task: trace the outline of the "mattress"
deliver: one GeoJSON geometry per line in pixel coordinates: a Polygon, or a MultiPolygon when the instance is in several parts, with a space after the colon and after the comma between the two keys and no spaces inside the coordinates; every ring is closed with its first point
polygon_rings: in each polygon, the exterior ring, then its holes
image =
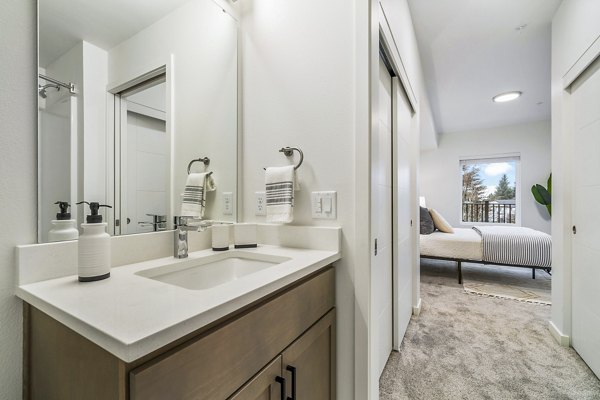
{"type": "Polygon", "coordinates": [[[420,235],[420,250],[422,256],[429,256],[447,258],[453,258],[467,260],[477,260],[479,261],[483,259],[483,249],[481,236],[474,230],[470,228],[454,228],[453,234],[436,231],[429,235],[420,235]]]}

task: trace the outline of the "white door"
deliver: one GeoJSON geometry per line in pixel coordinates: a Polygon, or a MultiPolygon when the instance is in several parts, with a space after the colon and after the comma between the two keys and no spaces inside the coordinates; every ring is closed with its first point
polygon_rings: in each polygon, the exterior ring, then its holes
{"type": "Polygon", "coordinates": [[[119,97],[120,117],[120,150],[120,170],[119,195],[116,202],[115,217],[121,220],[117,234],[128,234],[154,231],[152,215],[166,216],[169,204],[169,165],[170,143],[166,128],[166,85],[164,75],[121,93],[119,97]]]}
{"type": "Polygon", "coordinates": [[[394,290],[394,307],[395,319],[394,348],[399,349],[412,314],[412,257],[411,234],[411,213],[410,148],[411,144],[410,135],[412,114],[410,106],[398,77],[393,77],[393,128],[396,153],[394,160],[395,179],[394,184],[394,213],[396,221],[394,228],[394,238],[396,246],[394,253],[395,257],[394,290]]]}
{"type": "Polygon", "coordinates": [[[573,209],[572,214],[574,226],[573,242],[572,311],[572,345],[598,377],[600,374],[600,214],[597,210],[600,199],[600,58],[572,85],[571,98],[571,107],[573,119],[572,132],[572,177],[573,209]]]}
{"type": "Polygon", "coordinates": [[[380,58],[380,74],[378,114],[379,129],[373,131],[371,139],[371,233],[372,252],[371,257],[373,298],[372,311],[375,317],[374,337],[376,345],[378,376],[382,373],[388,358],[392,350],[393,326],[392,319],[392,262],[393,258],[392,247],[392,110],[392,79],[382,60],[380,58]]]}
{"type": "Polygon", "coordinates": [[[151,232],[155,229],[152,224],[153,219],[151,215],[167,215],[168,178],[168,148],[168,144],[166,132],[166,121],[128,110],[126,135],[127,144],[126,175],[127,179],[123,181],[122,194],[126,196],[122,199],[121,210],[126,212],[121,234],[151,232]]]}

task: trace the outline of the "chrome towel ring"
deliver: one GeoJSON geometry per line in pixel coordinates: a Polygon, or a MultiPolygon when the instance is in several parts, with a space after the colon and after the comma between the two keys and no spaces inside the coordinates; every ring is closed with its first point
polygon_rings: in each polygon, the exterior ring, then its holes
{"type": "Polygon", "coordinates": [[[204,158],[193,159],[188,165],[187,171],[188,175],[190,174],[192,165],[196,162],[201,162],[206,166],[208,166],[210,162],[210,159],[207,157],[202,157],[204,158]]]}
{"type": "MultiPolygon", "coordinates": [[[[295,171],[296,170],[302,165],[304,157],[303,152],[299,148],[293,147],[284,147],[279,150],[279,152],[285,153],[283,154],[287,157],[289,157],[293,156],[293,152],[296,151],[299,153],[300,157],[298,164],[294,166],[295,171]]],[[[266,168],[262,168],[265,169],[266,171],[266,168]]]]}

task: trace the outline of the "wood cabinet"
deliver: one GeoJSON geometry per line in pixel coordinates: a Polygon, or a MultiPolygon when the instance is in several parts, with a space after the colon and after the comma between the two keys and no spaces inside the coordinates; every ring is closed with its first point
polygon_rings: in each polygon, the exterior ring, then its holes
{"type": "Polygon", "coordinates": [[[284,375],[289,384],[287,388],[287,396],[294,400],[309,399],[320,400],[335,399],[334,373],[335,369],[335,335],[334,312],[333,310],[324,317],[283,352],[283,363],[284,375]]]}
{"type": "Polygon", "coordinates": [[[284,389],[288,394],[282,398],[320,400],[335,399],[335,347],[334,270],[328,267],[248,306],[243,309],[131,363],[124,362],[75,332],[31,306],[25,307],[25,399],[116,399],[120,400],[191,399],[280,400],[284,389]]]}
{"type": "Polygon", "coordinates": [[[281,376],[282,368],[282,357],[278,356],[274,361],[270,363],[267,367],[260,372],[229,399],[232,400],[277,400],[281,398],[282,391],[285,390],[284,381],[281,376]]]}
{"type": "Polygon", "coordinates": [[[274,361],[231,397],[231,400],[298,400],[305,399],[320,400],[335,399],[334,373],[335,369],[335,311],[333,309],[286,349],[274,361]]]}

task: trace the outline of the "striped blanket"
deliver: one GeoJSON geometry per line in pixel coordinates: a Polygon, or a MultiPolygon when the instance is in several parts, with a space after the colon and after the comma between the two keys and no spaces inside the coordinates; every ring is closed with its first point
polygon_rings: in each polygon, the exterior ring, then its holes
{"type": "Polygon", "coordinates": [[[483,261],[509,265],[533,266],[547,268],[551,268],[551,236],[545,233],[528,228],[518,227],[494,226],[477,226],[472,228],[482,237],[483,261]]]}

